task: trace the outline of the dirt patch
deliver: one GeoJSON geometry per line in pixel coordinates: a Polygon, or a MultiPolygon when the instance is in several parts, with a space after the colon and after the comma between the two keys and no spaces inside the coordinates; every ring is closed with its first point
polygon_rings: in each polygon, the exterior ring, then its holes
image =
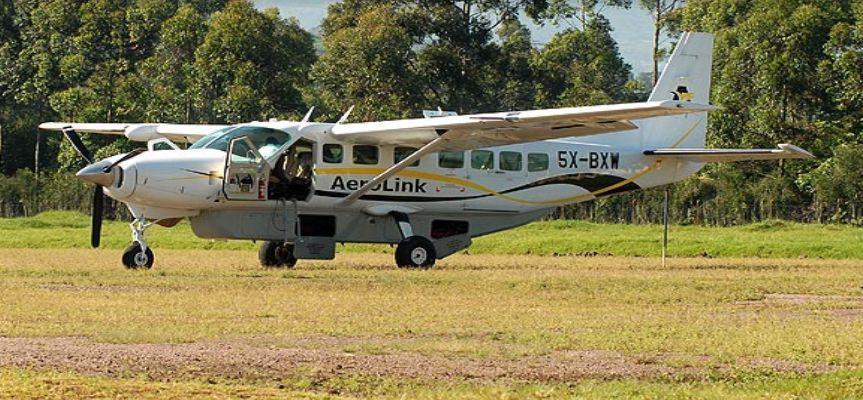
{"type": "Polygon", "coordinates": [[[858,304],[863,308],[863,297],[859,296],[825,295],[803,294],[768,293],[764,295],[762,299],[755,300],[738,301],[734,304],[746,306],[769,305],[785,305],[800,306],[828,302],[835,302],[858,304]]]}
{"type": "MultiPolygon", "coordinates": [[[[211,342],[184,344],[112,344],[96,343],[80,338],[0,338],[0,367],[47,369],[112,376],[144,375],[157,380],[216,376],[232,379],[274,380],[300,374],[309,374],[321,378],[343,375],[360,375],[428,380],[467,380],[494,381],[504,379],[523,381],[569,381],[587,378],[601,379],[679,377],[702,379],[708,373],[707,357],[694,357],[684,366],[679,366],[680,355],[664,354],[636,357],[598,350],[556,352],[548,355],[525,357],[515,360],[433,356],[410,353],[401,353],[377,355],[348,353],[336,350],[267,348],[236,342],[211,342]],[[673,367],[663,362],[677,359],[677,366],[673,367]]],[[[770,360],[756,360],[746,363],[753,367],[768,368],[780,372],[814,373],[831,371],[834,367],[770,360]]]]}
{"type": "Polygon", "coordinates": [[[38,288],[53,291],[92,291],[114,293],[128,293],[147,292],[166,293],[172,291],[172,289],[164,287],[133,286],[119,285],[79,285],[60,283],[49,283],[38,285],[38,288]]]}
{"type": "Polygon", "coordinates": [[[771,294],[766,294],[762,302],[772,303],[793,304],[797,305],[821,302],[829,301],[838,302],[848,302],[861,303],[863,306],[863,297],[857,296],[824,295],[800,294],[788,294],[775,293],[771,294]]]}

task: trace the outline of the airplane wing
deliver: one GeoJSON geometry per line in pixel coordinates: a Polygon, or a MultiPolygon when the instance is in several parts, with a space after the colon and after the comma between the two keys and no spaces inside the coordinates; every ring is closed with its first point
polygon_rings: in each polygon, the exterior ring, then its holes
{"type": "Polygon", "coordinates": [[[146,142],[150,140],[163,137],[175,142],[184,142],[193,143],[202,137],[225,127],[226,125],[156,124],[97,123],[81,123],[48,122],[38,125],[41,130],[61,131],[65,128],[70,127],[77,132],[113,135],[122,135],[133,141],[146,142]]]}
{"type": "Polygon", "coordinates": [[[681,159],[694,162],[727,162],[753,160],[798,159],[810,158],[814,156],[807,151],[796,146],[788,144],[779,144],[777,149],[666,149],[648,150],[643,153],[647,156],[660,158],[677,159],[681,159]]]}
{"type": "Polygon", "coordinates": [[[441,144],[440,150],[465,150],[568,137],[584,136],[637,129],[631,120],[663,116],[702,112],[713,110],[713,106],[681,101],[668,100],[663,101],[513,112],[361,123],[342,123],[332,127],[331,134],[337,139],[351,143],[380,145],[385,144],[424,145],[442,137],[446,142],[441,144]]]}
{"type": "Polygon", "coordinates": [[[637,129],[629,120],[710,111],[713,106],[670,100],[654,102],[501,113],[349,124],[340,123],[333,126],[331,134],[339,140],[359,144],[396,144],[421,146],[414,154],[389,168],[343,199],[340,204],[344,206],[354,202],[377,185],[405,168],[426,154],[443,150],[466,150],[568,137],[592,135],[637,129]]]}

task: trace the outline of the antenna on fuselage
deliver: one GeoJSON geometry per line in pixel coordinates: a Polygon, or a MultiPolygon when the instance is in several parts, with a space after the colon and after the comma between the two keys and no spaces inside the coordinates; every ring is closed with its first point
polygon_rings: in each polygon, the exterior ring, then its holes
{"type": "Polygon", "coordinates": [[[316,107],[312,106],[305,115],[301,121],[301,123],[306,123],[310,122],[312,116],[315,109],[315,108],[316,107]]]}
{"type": "Polygon", "coordinates": [[[354,106],[351,106],[347,111],[337,122],[337,124],[341,124],[347,121],[347,120],[354,108],[354,106]]]}

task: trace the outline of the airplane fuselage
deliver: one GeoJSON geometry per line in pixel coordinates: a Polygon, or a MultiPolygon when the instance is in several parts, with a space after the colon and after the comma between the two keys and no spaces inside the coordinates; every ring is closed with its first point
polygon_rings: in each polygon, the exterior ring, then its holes
{"type": "MultiPolygon", "coordinates": [[[[398,243],[401,238],[389,218],[392,211],[409,214],[417,232],[431,237],[434,220],[464,221],[467,226],[466,236],[474,237],[524,224],[545,216],[556,207],[677,181],[697,171],[703,164],[680,161],[659,161],[645,156],[638,140],[643,132],[631,131],[588,138],[551,140],[474,150],[432,153],[374,187],[355,202],[344,204],[344,198],[397,162],[398,153],[405,151],[405,146],[382,145],[378,146],[356,145],[336,140],[327,133],[332,124],[256,123],[251,125],[277,129],[290,134],[294,143],[302,140],[311,144],[314,171],[311,195],[294,203],[272,198],[269,192],[266,171],[249,188],[252,198],[234,199],[226,192],[225,173],[231,174],[226,151],[206,148],[179,150],[149,151],[121,163],[114,184],[104,188],[106,194],[127,204],[135,216],[153,221],[189,217],[197,236],[214,239],[293,240],[300,232],[290,228],[296,214],[333,217],[316,220],[315,224],[333,224],[327,235],[337,242],[398,243]],[[339,158],[327,157],[334,149],[338,150],[339,158]],[[359,152],[369,153],[374,157],[360,157],[359,152]]],[[[703,116],[691,116],[691,127],[668,137],[671,143],[685,143],[687,132],[703,122],[703,116]]]]}

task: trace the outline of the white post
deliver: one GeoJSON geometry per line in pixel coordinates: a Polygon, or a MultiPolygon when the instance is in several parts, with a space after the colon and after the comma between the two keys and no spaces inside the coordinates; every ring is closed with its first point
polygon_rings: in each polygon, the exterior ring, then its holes
{"type": "Polygon", "coordinates": [[[663,228],[662,251],[662,266],[665,267],[666,265],[668,238],[669,211],[669,192],[667,188],[664,191],[663,214],[663,228]]]}
{"type": "Polygon", "coordinates": [[[41,130],[37,129],[36,141],[35,145],[34,158],[34,173],[36,178],[38,184],[39,172],[39,166],[41,134],[41,130]]]}

